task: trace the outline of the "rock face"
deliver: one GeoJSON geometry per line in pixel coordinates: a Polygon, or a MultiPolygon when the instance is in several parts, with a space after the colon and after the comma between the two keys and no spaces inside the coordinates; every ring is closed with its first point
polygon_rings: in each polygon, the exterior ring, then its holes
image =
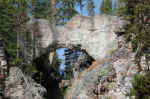
{"type": "Polygon", "coordinates": [[[6,80],[5,85],[6,83],[5,87],[6,85],[5,92],[5,97],[11,99],[44,99],[44,97],[46,94],[46,89],[41,86],[42,85],[35,83],[37,82],[33,82],[35,81],[29,77],[24,75],[21,70],[22,69],[20,69],[17,67],[11,67],[10,70],[9,76],[6,80]]]}
{"type": "MultiPolygon", "coordinates": [[[[73,82],[71,90],[69,90],[67,96],[66,94],[66,99],[108,99],[106,98],[113,99],[129,99],[128,95],[127,97],[126,95],[130,92],[130,88],[132,87],[131,83],[132,77],[133,79],[134,74],[138,72],[137,66],[134,62],[134,53],[132,53],[128,45],[123,43],[123,45],[121,44],[119,49],[118,49],[112,53],[112,55],[107,57],[108,59],[101,61],[97,61],[91,66],[86,70],[81,73],[78,79],[77,79],[73,82]]],[[[124,40],[123,39],[120,43],[124,42],[124,40]]]]}
{"type": "Polygon", "coordinates": [[[92,17],[78,16],[73,17],[65,26],[59,26],[55,29],[49,24],[47,20],[40,19],[38,20],[31,21],[31,25],[38,31],[34,31],[34,29],[32,29],[32,31],[37,38],[37,41],[40,47],[43,48],[48,48],[46,47],[51,46],[54,44],[53,48],[62,47],[67,47],[71,48],[73,46],[81,45],[81,49],[85,49],[88,53],[91,56],[95,59],[99,59],[103,58],[108,55],[109,52],[115,49],[117,49],[117,40],[114,31],[122,27],[124,23],[121,19],[115,16],[101,15],[102,16],[97,16],[93,17],[93,18],[94,24],[92,24],[91,19],[92,17]]]}
{"type": "MultiPolygon", "coordinates": [[[[36,38],[36,42],[35,43],[37,48],[36,52],[37,56],[40,56],[41,52],[41,49],[45,50],[50,47],[52,47],[55,49],[59,47],[66,47],[70,48],[81,45],[81,49],[83,49],[91,56],[96,60],[89,68],[84,70],[85,71],[78,72],[80,64],[85,57],[79,57],[78,64],[75,64],[74,72],[75,80],[73,81],[71,89],[66,93],[65,99],[129,99],[127,95],[130,91],[131,86],[131,81],[133,77],[138,71],[136,64],[134,62],[134,53],[132,53],[130,48],[130,44],[126,43],[122,37],[118,38],[117,37],[114,32],[115,31],[120,28],[124,25],[124,21],[119,18],[115,16],[102,15],[93,17],[94,22],[96,24],[92,24],[91,19],[92,17],[86,17],[76,16],[69,21],[65,26],[58,27],[57,26],[55,30],[48,21],[43,19],[35,20],[31,20],[32,32],[36,38]]],[[[46,91],[43,87],[36,83],[29,77],[25,76],[20,69],[16,67],[11,67],[9,76],[6,80],[5,96],[11,99],[17,99],[15,98],[24,99],[43,99],[44,95],[46,91]]],[[[62,81],[60,86],[67,87],[71,83],[68,81],[62,81]]]]}
{"type": "Polygon", "coordinates": [[[31,77],[26,76],[23,74],[21,69],[17,67],[12,67],[8,68],[10,67],[8,66],[6,58],[7,56],[5,46],[6,48],[4,41],[0,40],[0,99],[7,99],[5,98],[12,99],[44,99],[44,95],[46,94],[46,90],[41,85],[36,83],[32,78],[31,80],[31,77]]]}
{"type": "MultiPolygon", "coordinates": [[[[50,47],[55,49],[61,47],[73,48],[74,47],[80,46],[80,48],[85,50],[90,56],[96,60],[88,69],[81,72],[74,72],[75,80],[72,85],[71,89],[67,94],[65,98],[68,99],[103,99],[107,98],[116,99],[125,99],[129,98],[124,95],[124,92],[128,91],[131,86],[130,81],[130,76],[135,74],[134,73],[136,72],[126,72],[129,70],[136,67],[132,60],[134,55],[130,54],[128,49],[124,47],[118,48],[119,47],[118,42],[120,42],[114,32],[121,28],[122,28],[125,23],[124,21],[119,18],[115,16],[103,15],[99,16],[91,17],[76,16],[71,19],[65,26],[58,26],[54,29],[51,24],[46,20],[41,19],[37,20],[31,20],[32,31],[34,35],[36,38],[36,42],[38,46],[43,49],[46,49],[50,47]],[[122,84],[122,80],[126,80],[126,85],[122,84]],[[111,56],[110,56],[115,50],[115,53],[111,56]],[[129,65],[133,65],[133,68],[132,66],[130,67],[129,65]],[[91,20],[92,18],[93,22],[91,20]]],[[[37,51],[37,52],[40,56],[39,52],[41,51],[37,51]]]]}

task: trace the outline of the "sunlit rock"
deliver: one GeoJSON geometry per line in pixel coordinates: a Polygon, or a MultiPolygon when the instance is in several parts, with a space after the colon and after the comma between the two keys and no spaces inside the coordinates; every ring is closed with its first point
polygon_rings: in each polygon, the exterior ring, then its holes
{"type": "Polygon", "coordinates": [[[40,47],[42,48],[46,48],[50,46],[51,46],[54,48],[56,48],[60,46],[62,47],[66,47],[71,48],[69,47],[74,46],[81,45],[81,49],[83,49],[87,51],[89,55],[93,57],[95,59],[100,59],[106,57],[109,53],[111,51],[117,49],[118,45],[117,44],[117,39],[114,31],[115,31],[122,27],[124,23],[121,19],[115,16],[103,15],[99,16],[92,17],[86,16],[76,16],[71,19],[65,26],[57,26],[56,28],[52,28],[52,25],[46,20],[41,19],[32,21],[32,30],[33,34],[37,37],[37,41],[40,47]],[[35,27],[37,31],[33,31],[35,27]],[[90,20],[92,19],[93,21],[90,20]]]}

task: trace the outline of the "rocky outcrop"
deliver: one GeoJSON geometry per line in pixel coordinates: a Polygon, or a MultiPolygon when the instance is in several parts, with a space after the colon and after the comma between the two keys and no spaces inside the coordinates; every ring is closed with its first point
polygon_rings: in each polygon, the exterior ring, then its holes
{"type": "Polygon", "coordinates": [[[43,19],[35,20],[35,19],[30,22],[32,29],[33,34],[36,36],[36,41],[39,45],[40,47],[39,51],[42,48],[46,48],[51,46],[54,50],[55,49],[59,47],[64,47],[71,48],[76,47],[79,45],[81,45],[81,49],[87,50],[86,51],[87,53],[95,59],[99,59],[103,58],[108,55],[111,50],[117,49],[117,39],[114,31],[120,28],[124,25],[124,21],[123,21],[119,18],[115,16],[103,15],[99,16],[92,17],[84,16],[76,16],[71,19],[65,26],[59,26],[55,28],[57,29],[53,29],[51,25],[48,21],[43,19]],[[93,25],[91,21],[91,18],[93,18],[94,24],[94,26],[91,25],[93,25]]]}
{"type": "MultiPolygon", "coordinates": [[[[91,21],[91,17],[76,16],[71,19],[65,26],[59,26],[55,28],[57,29],[53,29],[47,20],[40,19],[38,20],[31,21],[31,25],[38,29],[36,32],[32,31],[36,36],[38,41],[39,46],[43,49],[49,49],[49,47],[55,49],[61,47],[66,47],[71,49],[73,48],[77,48],[82,49],[88,53],[95,61],[91,66],[87,67],[89,69],[86,69],[82,71],[80,71],[80,61],[81,61],[85,62],[84,58],[80,57],[74,65],[73,68],[74,77],[75,77],[74,81],[72,82],[72,86],[70,90],[66,95],[65,98],[68,99],[108,99],[106,98],[115,99],[128,99],[130,98],[126,95],[131,92],[130,91],[131,86],[131,81],[133,77],[138,71],[137,65],[135,64],[134,59],[135,54],[131,50],[131,45],[130,43],[126,43],[122,36],[118,38],[115,33],[115,32],[125,24],[125,22],[119,18],[115,16],[101,15],[102,16],[97,16],[93,17],[94,23],[93,25],[91,21]]],[[[146,65],[145,67],[141,67],[145,69],[146,65]]],[[[65,87],[68,85],[64,85],[65,87]]]]}
{"type": "Polygon", "coordinates": [[[25,75],[19,67],[12,67],[8,66],[7,61],[7,53],[6,46],[3,40],[0,40],[0,99],[7,99],[5,98],[14,99],[44,99],[44,97],[46,94],[46,90],[41,85],[36,83],[31,77],[25,75]]]}
{"type": "Polygon", "coordinates": [[[10,69],[9,76],[6,80],[5,85],[6,83],[5,87],[6,85],[5,92],[5,96],[6,98],[15,99],[44,99],[44,97],[46,94],[46,89],[41,86],[41,85],[36,83],[31,77],[27,76],[26,76],[22,73],[21,69],[20,69],[17,67],[11,67],[10,69]]]}
{"type": "Polygon", "coordinates": [[[129,97],[125,95],[127,95],[130,91],[131,86],[132,88],[131,81],[133,77],[138,71],[137,65],[134,62],[134,53],[131,52],[130,43],[126,43],[123,39],[122,37],[118,38],[121,39],[119,43],[119,46],[120,48],[112,52],[112,55],[107,57],[102,61],[97,61],[94,63],[87,69],[81,73],[80,74],[79,78],[74,81],[72,85],[72,88],[69,90],[67,96],[66,94],[66,99],[108,99],[106,98],[113,99],[129,99],[129,97]]]}

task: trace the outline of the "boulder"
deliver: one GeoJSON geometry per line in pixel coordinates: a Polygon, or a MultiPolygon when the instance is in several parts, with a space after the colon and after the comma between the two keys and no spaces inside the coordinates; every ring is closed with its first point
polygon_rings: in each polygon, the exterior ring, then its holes
{"type": "Polygon", "coordinates": [[[44,97],[46,94],[46,89],[39,84],[36,83],[31,77],[27,76],[22,73],[21,69],[20,69],[17,67],[12,67],[11,66],[10,71],[8,78],[6,79],[5,86],[6,86],[5,89],[5,96],[6,98],[15,99],[44,99],[44,97]],[[41,98],[36,98],[39,97],[41,98]]]}

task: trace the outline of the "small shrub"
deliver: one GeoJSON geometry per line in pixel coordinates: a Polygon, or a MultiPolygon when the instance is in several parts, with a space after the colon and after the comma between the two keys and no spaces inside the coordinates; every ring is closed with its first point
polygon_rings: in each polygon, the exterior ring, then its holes
{"type": "Polygon", "coordinates": [[[106,98],[107,99],[111,99],[108,95],[106,98]]]}
{"type": "Polygon", "coordinates": [[[145,75],[137,74],[135,76],[132,82],[132,87],[130,91],[130,97],[133,96],[135,96],[135,99],[150,99],[150,72],[146,72],[146,74],[145,75]]]}
{"type": "Polygon", "coordinates": [[[109,75],[113,70],[112,66],[108,66],[105,70],[102,70],[96,74],[100,77],[107,76],[109,76],[109,75]]]}
{"type": "Polygon", "coordinates": [[[113,49],[109,51],[109,54],[112,55],[116,50],[117,49],[113,49]]]}

